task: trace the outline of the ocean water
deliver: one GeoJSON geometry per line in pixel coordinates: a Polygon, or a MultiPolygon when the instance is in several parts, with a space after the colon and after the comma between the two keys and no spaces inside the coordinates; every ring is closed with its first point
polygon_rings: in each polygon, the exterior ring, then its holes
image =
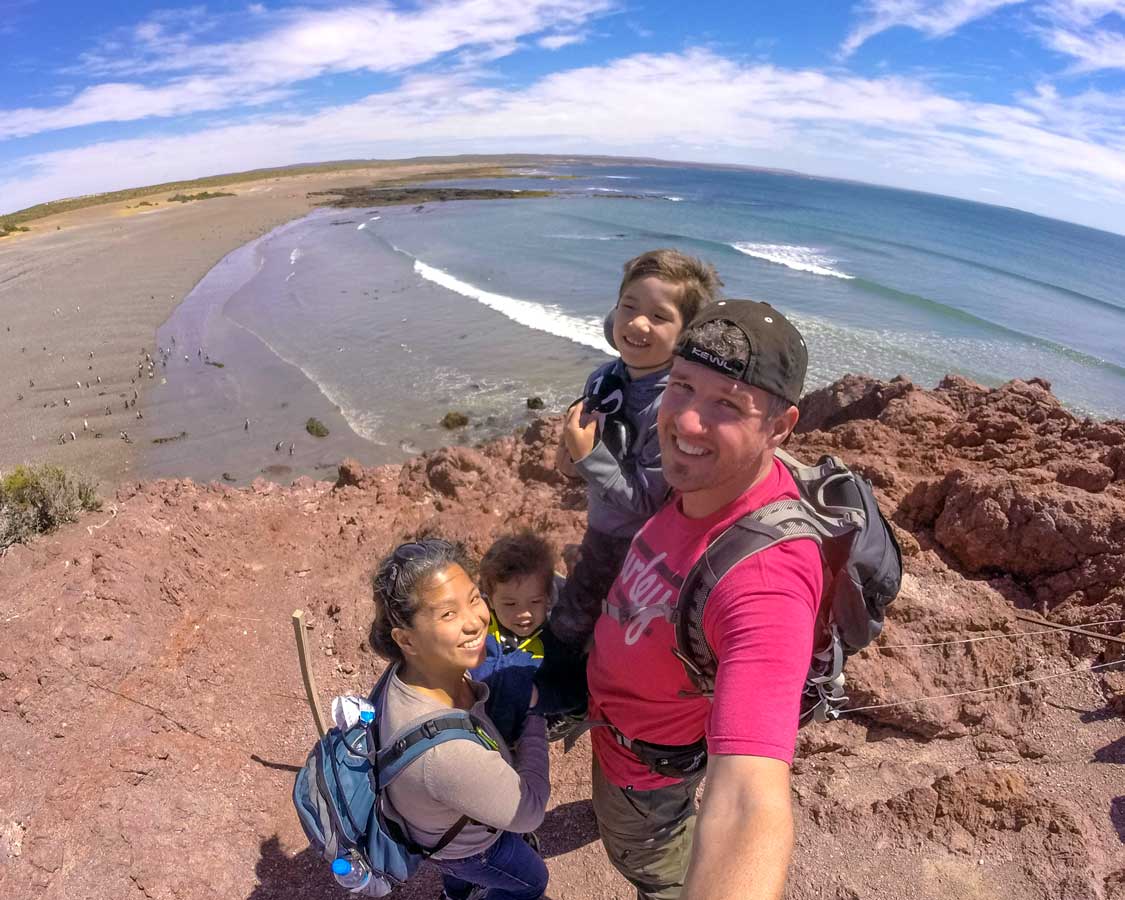
{"type": "Polygon", "coordinates": [[[559,308],[577,319],[572,339],[589,339],[588,320],[598,318],[612,304],[622,261],[655,246],[673,246],[703,257],[718,267],[728,295],[766,300],[793,318],[803,330],[810,347],[810,387],[826,383],[848,371],[886,377],[901,373],[928,387],[951,371],[989,384],[1036,376],[1050,380],[1057,395],[1078,413],[1108,416],[1125,414],[1125,237],[1002,208],[925,194],[783,174],[697,168],[576,166],[557,171],[578,177],[546,184],[578,196],[564,200],[503,203],[486,209],[451,208],[389,221],[380,234],[427,268],[478,288],[559,308]]]}
{"type": "MultiPolygon", "coordinates": [[[[525,171],[518,178],[443,184],[560,192],[551,199],[478,201],[352,210],[319,210],[230,255],[157,333],[161,347],[179,333],[181,346],[221,347],[237,362],[233,371],[209,369],[195,358],[183,362],[198,372],[159,388],[164,410],[188,410],[185,384],[202,404],[208,378],[223,386],[226,442],[246,410],[289,409],[267,380],[238,370],[237,360],[264,351],[317,389],[370,450],[367,461],[393,461],[443,443],[493,436],[529,419],[526,398],[540,396],[549,410],[560,410],[579,393],[586,372],[609,357],[601,322],[615,299],[623,261],[648,249],[673,246],[715,264],[730,296],[767,300],[799,324],[810,350],[809,390],[851,371],[887,378],[902,373],[926,388],[953,372],[993,386],[1012,378],[1045,377],[1063,402],[1080,415],[1125,416],[1125,237],[1005,209],[930,195],[777,173],[691,167],[581,164],[525,171]],[[437,423],[450,408],[470,414],[469,431],[450,434],[437,423]]],[[[167,422],[173,434],[180,425],[207,440],[212,424],[167,422]]],[[[207,447],[195,446],[189,455],[207,457],[207,447]]]]}

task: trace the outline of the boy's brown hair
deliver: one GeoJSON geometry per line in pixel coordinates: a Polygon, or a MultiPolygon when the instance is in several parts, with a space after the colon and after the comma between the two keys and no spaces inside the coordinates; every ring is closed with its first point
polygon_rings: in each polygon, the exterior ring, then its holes
{"type": "Polygon", "coordinates": [[[497,585],[515,578],[535,574],[543,574],[545,585],[549,588],[556,561],[555,553],[549,543],[533,532],[525,529],[519,532],[501,536],[489,548],[480,562],[479,571],[479,584],[485,596],[491,595],[497,585]]]}
{"type": "Polygon", "coordinates": [[[619,288],[618,301],[631,283],[647,277],[656,277],[681,289],[677,303],[685,328],[701,308],[719,297],[722,282],[714,266],[698,258],[689,256],[673,249],[665,248],[646,252],[624,263],[624,275],[619,288]]]}

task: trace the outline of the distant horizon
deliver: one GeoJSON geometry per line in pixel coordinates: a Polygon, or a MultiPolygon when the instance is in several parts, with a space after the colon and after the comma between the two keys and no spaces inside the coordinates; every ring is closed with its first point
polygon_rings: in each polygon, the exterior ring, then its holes
{"type": "MultiPolygon", "coordinates": [[[[334,159],[301,162],[236,171],[217,172],[164,182],[129,185],[124,187],[44,200],[16,210],[0,210],[0,218],[14,216],[36,207],[98,198],[121,192],[145,191],[178,184],[246,176],[247,181],[265,174],[284,170],[328,166],[340,166],[340,173],[370,165],[467,162],[475,161],[494,162],[500,167],[523,165],[519,162],[501,163],[503,159],[552,160],[561,165],[571,160],[586,164],[639,165],[743,171],[858,185],[863,187],[918,194],[1009,211],[1125,238],[1125,226],[1119,231],[1057,216],[1053,216],[1008,204],[915,188],[783,168],[744,164],[600,154],[538,153],[511,152],[494,154],[426,155],[400,158],[334,159]]],[[[457,180],[457,173],[450,173],[450,180],[457,180]]]]}
{"type": "Polygon", "coordinates": [[[846,0],[842,3],[699,0],[689,6],[667,0],[213,0],[206,5],[170,5],[164,0],[90,6],[74,0],[15,0],[0,21],[0,202],[12,211],[54,199],[197,178],[204,164],[210,171],[239,172],[292,165],[291,160],[392,159],[501,153],[601,155],[788,172],[996,205],[1117,234],[1125,233],[1125,0],[846,0]]]}

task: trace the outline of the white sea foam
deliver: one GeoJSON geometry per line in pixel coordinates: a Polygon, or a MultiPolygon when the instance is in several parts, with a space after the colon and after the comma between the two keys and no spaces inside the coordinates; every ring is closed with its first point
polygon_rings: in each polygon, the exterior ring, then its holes
{"type": "Polygon", "coordinates": [[[368,222],[377,221],[381,219],[381,215],[374,215],[367,220],[368,222]]]}
{"type": "Polygon", "coordinates": [[[585,190],[595,192],[604,192],[621,193],[624,192],[620,189],[613,188],[595,187],[589,187],[585,190]]]}
{"type": "Polygon", "coordinates": [[[548,238],[568,240],[583,240],[604,241],[621,240],[625,238],[625,234],[603,235],[596,235],[568,233],[544,235],[548,238]]]}
{"type": "Polygon", "coordinates": [[[458,279],[447,272],[416,259],[414,263],[414,271],[423,278],[449,290],[475,300],[526,327],[552,334],[609,353],[613,352],[604,339],[602,319],[595,317],[580,317],[565,312],[555,305],[547,305],[490,292],[458,279]]]}
{"type": "Polygon", "coordinates": [[[361,224],[357,226],[357,230],[361,230],[365,229],[367,223],[361,223],[361,224]]]}
{"type": "Polygon", "coordinates": [[[606,175],[602,176],[606,179],[621,180],[635,180],[636,176],[607,175],[606,175]]]}
{"type": "Polygon", "coordinates": [[[380,437],[383,418],[368,409],[362,409],[351,406],[341,388],[331,383],[328,378],[321,379],[316,372],[283,353],[260,333],[244,323],[231,319],[238,326],[253,335],[278,358],[300,370],[305,377],[338,409],[353,432],[375,444],[382,445],[386,444],[380,437]]]}
{"type": "Polygon", "coordinates": [[[673,202],[681,202],[684,198],[680,196],[672,195],[666,195],[661,198],[673,202]]]}
{"type": "Polygon", "coordinates": [[[295,272],[291,272],[286,276],[285,281],[287,282],[291,280],[295,275],[296,274],[295,272]]]}
{"type": "Polygon", "coordinates": [[[853,276],[831,267],[837,260],[819,253],[815,249],[796,245],[764,244],[744,242],[734,242],[730,246],[743,254],[785,266],[795,270],[850,280],[853,276]]]}
{"type": "Polygon", "coordinates": [[[296,248],[291,251],[290,257],[290,261],[291,265],[295,265],[298,260],[300,259],[303,254],[300,248],[296,248]]]}

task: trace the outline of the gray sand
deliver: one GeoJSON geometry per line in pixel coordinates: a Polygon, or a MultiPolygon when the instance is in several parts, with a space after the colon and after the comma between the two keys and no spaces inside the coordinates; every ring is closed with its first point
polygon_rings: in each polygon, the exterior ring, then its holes
{"type": "Polygon", "coordinates": [[[134,201],[87,208],[31,222],[32,232],[0,239],[0,462],[0,473],[20,463],[54,463],[95,476],[106,487],[137,476],[140,450],[164,432],[156,417],[145,414],[145,390],[156,381],[136,371],[146,352],[157,358],[155,331],[194,285],[230,251],[315,207],[307,192],[442,169],[453,172],[472,163],[434,163],[286,177],[225,187],[237,196],[172,205],[163,194],[146,198],[158,206],[137,208],[134,201]],[[139,391],[139,403],[132,405],[133,390],[139,391]],[[120,438],[127,431],[131,444],[120,438]]]}

